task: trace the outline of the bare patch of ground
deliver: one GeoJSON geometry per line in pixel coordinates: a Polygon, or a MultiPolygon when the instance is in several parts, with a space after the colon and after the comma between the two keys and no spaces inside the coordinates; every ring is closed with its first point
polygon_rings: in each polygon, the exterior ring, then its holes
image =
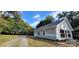
{"type": "Polygon", "coordinates": [[[79,47],[79,40],[77,40],[76,43],[76,47],[79,47]]]}

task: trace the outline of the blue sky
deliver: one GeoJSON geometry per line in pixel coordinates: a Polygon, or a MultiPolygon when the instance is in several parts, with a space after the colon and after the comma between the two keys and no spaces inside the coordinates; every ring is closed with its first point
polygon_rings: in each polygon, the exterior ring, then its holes
{"type": "Polygon", "coordinates": [[[35,27],[42,19],[43,21],[45,17],[49,15],[53,16],[56,20],[56,16],[57,14],[63,12],[61,11],[22,11],[22,16],[23,20],[29,24],[33,27],[35,27]]]}

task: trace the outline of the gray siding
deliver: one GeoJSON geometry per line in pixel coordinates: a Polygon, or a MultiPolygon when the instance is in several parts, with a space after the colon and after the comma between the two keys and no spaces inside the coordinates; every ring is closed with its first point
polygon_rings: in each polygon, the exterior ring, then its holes
{"type": "Polygon", "coordinates": [[[41,30],[39,30],[35,32],[36,34],[35,33],[36,36],[34,37],[37,37],[49,39],[56,40],[56,28],[55,27],[53,28],[49,28],[41,30]],[[37,32],[40,31],[40,35],[37,34],[36,32],[37,32]],[[45,35],[43,35],[43,31],[45,31],[45,35]]]}

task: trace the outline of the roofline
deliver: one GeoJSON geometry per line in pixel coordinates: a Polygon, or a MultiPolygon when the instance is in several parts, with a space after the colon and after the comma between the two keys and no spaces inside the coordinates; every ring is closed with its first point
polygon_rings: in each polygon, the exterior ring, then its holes
{"type": "MultiPolygon", "coordinates": [[[[38,29],[42,27],[46,26],[50,24],[53,24],[51,23],[44,25],[38,28],[35,29],[38,29]]],[[[55,28],[57,26],[56,24],[55,28]]]]}
{"type": "MultiPolygon", "coordinates": [[[[53,23],[48,23],[50,24],[47,24],[35,29],[35,30],[48,25],[53,23]]],[[[60,23],[54,26],[52,27],[55,27],[61,23],[61,22],[65,21],[63,19],[60,23]]]]}
{"type": "Polygon", "coordinates": [[[63,19],[59,24],[56,25],[56,26],[60,24],[60,23],[64,21],[63,19]]]}
{"type": "MultiPolygon", "coordinates": [[[[54,26],[51,27],[55,27],[58,26],[61,22],[66,21],[67,21],[73,32],[73,30],[74,30],[71,25],[67,19],[62,20],[59,24],[58,24],[54,26]]],[[[49,24],[47,24],[35,29],[35,30],[39,30],[41,28],[50,24],[52,24],[53,23],[49,23],[49,24]]],[[[52,28],[50,27],[49,27],[47,28],[52,28]]]]}
{"type": "Polygon", "coordinates": [[[67,20],[65,21],[67,21],[69,25],[72,30],[73,32],[74,30],[71,25],[69,21],[67,20]]]}
{"type": "Polygon", "coordinates": [[[59,24],[56,25],[58,25],[62,22],[66,21],[69,25],[73,32],[73,30],[74,30],[71,25],[67,19],[62,20],[59,24]]]}
{"type": "MultiPolygon", "coordinates": [[[[57,26],[51,26],[53,27],[42,28],[44,29],[56,27],[57,26]]],[[[37,30],[40,30],[40,28],[38,28],[33,31],[37,30]]]]}

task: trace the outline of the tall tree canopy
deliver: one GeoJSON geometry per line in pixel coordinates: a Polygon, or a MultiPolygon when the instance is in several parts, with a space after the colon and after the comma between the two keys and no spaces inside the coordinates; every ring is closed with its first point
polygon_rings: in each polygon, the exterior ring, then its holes
{"type": "Polygon", "coordinates": [[[3,13],[2,12],[0,14],[2,16],[0,17],[0,33],[4,33],[4,34],[32,34],[33,33],[33,30],[32,27],[28,23],[26,23],[22,20],[20,12],[17,11],[5,11],[5,12],[3,12],[3,13]],[[1,14],[2,13],[2,14],[1,14]]]}
{"type": "Polygon", "coordinates": [[[55,19],[53,17],[48,15],[44,20],[40,21],[40,22],[37,26],[36,28],[40,28],[39,27],[47,24],[52,23],[52,21],[55,19]]]}

